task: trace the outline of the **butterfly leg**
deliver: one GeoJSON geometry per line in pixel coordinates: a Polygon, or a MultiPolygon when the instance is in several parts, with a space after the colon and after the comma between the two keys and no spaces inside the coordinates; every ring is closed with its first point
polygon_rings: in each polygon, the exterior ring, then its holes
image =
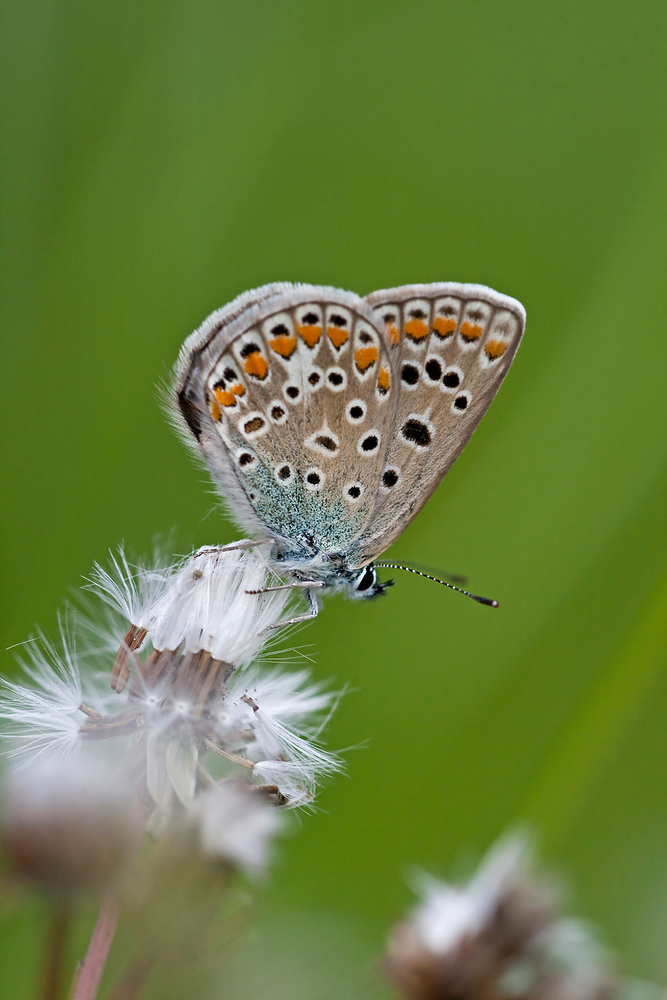
{"type": "Polygon", "coordinates": [[[249,539],[233,542],[223,546],[206,546],[199,549],[195,555],[219,553],[237,550],[241,550],[255,548],[263,544],[272,543],[272,539],[261,539],[257,540],[249,539]]]}
{"type": "Polygon", "coordinates": [[[321,582],[309,582],[289,584],[284,587],[268,588],[269,590],[278,589],[286,589],[290,587],[304,587],[308,588],[306,593],[309,603],[309,611],[303,614],[277,624],[271,625],[264,629],[260,634],[314,619],[318,615],[319,607],[313,586],[324,586],[321,582]]]}
{"type": "Polygon", "coordinates": [[[326,585],[320,581],[297,581],[286,584],[258,589],[256,590],[246,590],[245,593],[251,595],[255,595],[284,590],[296,588],[303,588],[308,589],[316,587],[322,587],[326,585]]]}

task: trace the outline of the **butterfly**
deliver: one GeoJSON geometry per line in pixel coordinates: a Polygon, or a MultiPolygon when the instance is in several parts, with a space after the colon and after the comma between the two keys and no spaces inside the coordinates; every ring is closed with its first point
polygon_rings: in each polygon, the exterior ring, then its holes
{"type": "Polygon", "coordinates": [[[307,618],[317,614],[316,588],[344,589],[353,597],[373,598],[389,585],[378,581],[374,560],[391,544],[423,506],[468,441],[506,375],[523,335],[526,314],[520,302],[480,285],[448,282],[403,286],[362,296],[336,288],[276,282],[243,294],[209,316],[182,346],[171,387],[171,405],[184,436],[205,464],[237,522],[257,538],[272,541],[271,562],[278,572],[306,591],[311,606],[307,618]]]}

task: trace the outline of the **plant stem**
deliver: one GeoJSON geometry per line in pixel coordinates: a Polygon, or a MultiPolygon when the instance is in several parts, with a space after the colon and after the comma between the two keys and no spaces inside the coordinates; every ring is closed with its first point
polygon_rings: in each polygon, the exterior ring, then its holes
{"type": "MultiPolygon", "coordinates": [[[[103,901],[84,961],[75,974],[71,1000],[95,1000],[101,979],[117,927],[120,914],[120,903],[114,892],[109,892],[103,901]]],[[[132,857],[138,854],[145,826],[147,815],[146,807],[137,794],[132,805],[131,814],[133,829],[127,857],[132,857]]]]}
{"type": "Polygon", "coordinates": [[[64,952],[69,922],[69,908],[64,904],[60,903],[52,914],[49,927],[43,976],[42,1000],[58,1000],[62,978],[64,952]]]}
{"type": "Polygon", "coordinates": [[[113,940],[117,926],[120,912],[120,904],[115,895],[109,894],[102,904],[86,955],[80,971],[73,1000],[95,1000],[100,982],[113,940]]]}

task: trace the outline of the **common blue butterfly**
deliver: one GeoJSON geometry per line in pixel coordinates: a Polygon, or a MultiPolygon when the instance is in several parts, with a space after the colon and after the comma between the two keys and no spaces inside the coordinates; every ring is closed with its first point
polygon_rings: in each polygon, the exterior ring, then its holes
{"type": "Polygon", "coordinates": [[[312,615],[317,613],[315,588],[344,589],[353,597],[374,597],[387,585],[378,581],[373,563],[420,510],[466,444],[504,379],[522,337],[526,313],[519,302],[481,285],[448,282],[406,286],[374,292],[362,298],[348,291],[304,284],[274,283],[245,293],[212,315],[185,341],[176,366],[172,393],[173,409],[188,441],[205,463],[237,522],[257,538],[272,541],[271,559],[276,571],[307,591],[312,615]]]}

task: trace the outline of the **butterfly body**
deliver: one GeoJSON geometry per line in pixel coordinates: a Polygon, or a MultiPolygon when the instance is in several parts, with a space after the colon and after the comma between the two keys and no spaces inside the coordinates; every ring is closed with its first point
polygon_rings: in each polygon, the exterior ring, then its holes
{"type": "Polygon", "coordinates": [[[382,591],[371,565],[419,511],[464,446],[499,387],[521,339],[526,315],[518,302],[482,286],[447,283],[406,286],[361,297],[335,288],[279,283],[248,292],[214,313],[186,340],[177,363],[173,388],[174,410],[187,439],[203,459],[236,520],[254,536],[272,540],[275,569],[297,582],[311,582],[358,596],[371,597],[382,591]]]}

